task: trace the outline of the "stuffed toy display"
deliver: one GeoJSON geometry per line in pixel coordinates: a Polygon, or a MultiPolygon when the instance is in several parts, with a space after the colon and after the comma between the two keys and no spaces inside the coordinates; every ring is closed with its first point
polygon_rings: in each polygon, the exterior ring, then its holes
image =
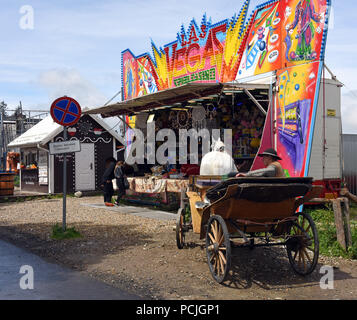
{"type": "MultiPolygon", "coordinates": [[[[232,147],[233,157],[236,159],[247,157],[254,157],[257,152],[261,142],[260,138],[262,134],[264,122],[264,118],[256,108],[248,107],[239,101],[233,113],[233,116],[224,114],[221,119],[225,122],[225,128],[232,128],[233,134],[232,140],[233,144],[232,147]]],[[[229,109],[225,107],[224,110],[229,109]]]]}

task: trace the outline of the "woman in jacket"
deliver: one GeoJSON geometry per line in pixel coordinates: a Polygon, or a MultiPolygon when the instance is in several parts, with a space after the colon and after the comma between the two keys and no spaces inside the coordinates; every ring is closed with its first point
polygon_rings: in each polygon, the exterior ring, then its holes
{"type": "Polygon", "coordinates": [[[122,196],[125,195],[126,191],[125,193],[124,176],[124,162],[122,161],[118,161],[115,167],[114,171],[114,175],[116,179],[117,189],[118,187],[117,194],[117,198],[114,204],[118,206],[119,206],[119,202],[122,196]]]}
{"type": "Polygon", "coordinates": [[[113,178],[114,180],[114,172],[115,164],[116,160],[112,157],[106,159],[105,164],[106,168],[103,175],[102,180],[101,187],[103,188],[104,196],[104,202],[106,206],[113,206],[113,205],[111,201],[114,191],[112,181],[113,178]]]}

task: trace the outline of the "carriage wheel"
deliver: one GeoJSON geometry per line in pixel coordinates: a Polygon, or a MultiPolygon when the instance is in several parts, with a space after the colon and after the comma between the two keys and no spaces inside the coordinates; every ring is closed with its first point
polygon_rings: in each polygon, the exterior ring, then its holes
{"type": "Polygon", "coordinates": [[[206,251],[208,262],[209,268],[213,277],[218,283],[222,283],[226,278],[228,274],[230,268],[231,256],[231,247],[229,235],[227,227],[225,222],[222,216],[214,215],[210,217],[208,223],[206,237],[206,251]]]}
{"type": "Polygon", "coordinates": [[[309,214],[305,213],[300,213],[296,222],[293,222],[290,231],[290,235],[286,245],[289,261],[293,269],[296,273],[304,276],[309,274],[313,272],[317,264],[318,259],[319,255],[319,243],[317,229],[313,220],[309,214]]]}
{"type": "Polygon", "coordinates": [[[176,241],[178,249],[183,249],[185,240],[185,216],[185,212],[184,208],[179,208],[177,215],[176,228],[176,241]]]}

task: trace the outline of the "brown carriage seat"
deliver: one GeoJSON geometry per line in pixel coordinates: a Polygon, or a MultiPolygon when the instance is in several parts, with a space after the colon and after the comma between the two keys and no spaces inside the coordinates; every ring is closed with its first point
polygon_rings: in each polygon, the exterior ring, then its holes
{"type": "Polygon", "coordinates": [[[240,178],[235,178],[229,179],[218,184],[207,190],[206,195],[207,199],[212,203],[222,198],[226,193],[229,186],[236,185],[234,197],[241,199],[244,199],[257,202],[279,202],[288,199],[306,195],[312,188],[312,184],[313,178],[309,177],[297,178],[283,178],[249,177],[244,177],[240,178]]]}

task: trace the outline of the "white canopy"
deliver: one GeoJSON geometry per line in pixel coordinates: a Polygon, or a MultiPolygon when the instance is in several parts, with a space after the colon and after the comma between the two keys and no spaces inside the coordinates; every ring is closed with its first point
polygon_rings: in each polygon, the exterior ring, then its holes
{"type": "MultiPolygon", "coordinates": [[[[39,145],[42,146],[46,144],[50,141],[63,130],[62,126],[54,122],[51,116],[47,116],[47,117],[31,128],[23,134],[12,141],[8,144],[8,148],[29,147],[35,147],[39,145]]],[[[124,144],[124,139],[114,130],[102,119],[98,116],[94,115],[88,115],[91,117],[121,143],[124,144]]]]}
{"type": "Polygon", "coordinates": [[[44,145],[63,130],[62,126],[54,122],[51,116],[48,116],[37,124],[28,130],[23,134],[12,141],[8,144],[8,148],[11,148],[27,146],[36,146],[37,144],[44,145]]]}

